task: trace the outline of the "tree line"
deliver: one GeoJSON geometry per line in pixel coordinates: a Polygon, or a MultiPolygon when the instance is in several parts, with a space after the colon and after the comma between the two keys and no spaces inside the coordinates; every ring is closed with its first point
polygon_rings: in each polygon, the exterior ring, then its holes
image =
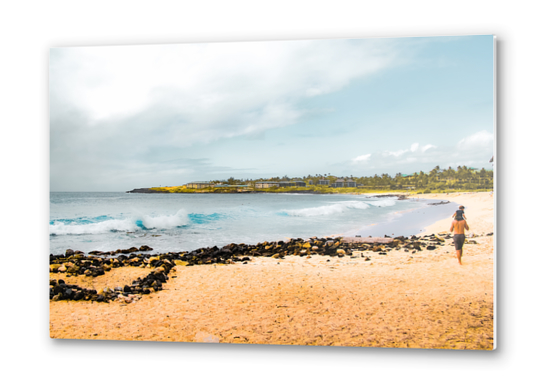
{"type": "Polygon", "coordinates": [[[480,189],[489,190],[493,189],[493,170],[480,169],[470,168],[466,166],[459,166],[455,169],[449,167],[445,170],[436,165],[430,172],[419,171],[408,175],[397,173],[393,176],[386,173],[372,176],[358,177],[352,175],[340,176],[336,176],[329,174],[318,174],[299,177],[278,176],[269,178],[249,179],[238,179],[231,177],[226,180],[216,180],[211,182],[216,183],[220,182],[232,185],[247,185],[252,186],[259,181],[282,181],[301,180],[305,182],[309,185],[309,181],[312,181],[313,185],[317,185],[319,180],[324,179],[329,180],[330,184],[334,183],[337,179],[352,180],[356,182],[358,186],[375,189],[402,190],[402,189],[419,190],[444,191],[449,190],[475,190],[480,189]]]}

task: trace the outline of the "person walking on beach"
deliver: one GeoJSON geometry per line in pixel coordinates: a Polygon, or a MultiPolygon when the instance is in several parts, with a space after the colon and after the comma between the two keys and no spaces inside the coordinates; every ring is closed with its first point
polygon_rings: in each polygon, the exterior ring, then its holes
{"type": "Polygon", "coordinates": [[[460,220],[464,219],[465,220],[467,219],[464,212],[465,207],[462,204],[457,211],[456,210],[452,216],[453,219],[460,220]]]}
{"type": "Polygon", "coordinates": [[[470,229],[467,223],[462,214],[458,214],[458,212],[462,212],[460,208],[454,215],[454,219],[452,223],[450,228],[450,232],[454,231],[454,235],[453,239],[459,264],[462,265],[461,259],[462,257],[462,250],[465,240],[465,229],[469,230],[470,229]]]}

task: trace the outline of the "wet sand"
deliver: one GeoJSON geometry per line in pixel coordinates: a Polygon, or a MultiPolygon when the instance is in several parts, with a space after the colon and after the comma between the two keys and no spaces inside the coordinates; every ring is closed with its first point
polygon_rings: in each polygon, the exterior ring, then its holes
{"type": "MultiPolygon", "coordinates": [[[[423,197],[450,201],[450,217],[460,203],[466,206],[466,215],[477,244],[466,244],[464,248],[463,267],[458,264],[451,240],[437,250],[408,253],[401,250],[382,255],[371,252],[365,252],[372,260],[361,258],[316,256],[308,257],[287,256],[283,261],[269,258],[255,258],[249,264],[176,266],[163,290],[145,296],[131,304],[63,301],[50,301],[50,334],[51,338],[203,342],[352,346],[418,348],[487,349],[494,348],[493,334],[494,266],[493,236],[486,236],[493,228],[493,197],[486,193],[471,194],[433,195],[423,197]]],[[[149,272],[144,269],[130,267],[117,269],[97,278],[80,277],[68,281],[94,288],[106,286],[112,288],[149,272]]],[[[427,227],[427,234],[448,231],[451,219],[446,219],[427,227]]],[[[51,278],[62,278],[60,274],[51,274],[51,278]]]]}

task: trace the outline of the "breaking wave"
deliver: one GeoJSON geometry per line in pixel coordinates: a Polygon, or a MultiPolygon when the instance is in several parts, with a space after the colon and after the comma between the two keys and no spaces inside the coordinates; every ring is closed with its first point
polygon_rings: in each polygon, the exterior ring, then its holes
{"type": "Polygon", "coordinates": [[[50,224],[50,235],[57,235],[80,234],[92,234],[121,231],[134,231],[156,229],[160,230],[173,228],[188,225],[190,221],[185,211],[182,209],[173,215],[162,215],[156,216],[144,215],[141,217],[135,217],[123,219],[116,219],[109,216],[100,216],[92,218],[83,217],[74,219],[51,220],[50,224]]]}
{"type": "Polygon", "coordinates": [[[291,216],[307,217],[316,216],[334,215],[343,213],[355,209],[359,209],[363,210],[372,207],[386,207],[395,205],[395,200],[382,200],[380,201],[371,202],[361,201],[344,201],[322,206],[317,207],[282,211],[280,214],[291,216]]]}

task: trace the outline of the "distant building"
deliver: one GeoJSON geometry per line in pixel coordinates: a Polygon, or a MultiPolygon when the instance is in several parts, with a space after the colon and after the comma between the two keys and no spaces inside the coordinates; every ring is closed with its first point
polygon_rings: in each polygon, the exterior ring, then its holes
{"type": "Polygon", "coordinates": [[[345,186],[345,180],[340,178],[341,179],[337,179],[335,183],[332,184],[332,187],[337,188],[341,188],[345,186]]]}
{"type": "Polygon", "coordinates": [[[322,178],[318,180],[318,185],[330,185],[330,181],[324,178],[322,178]]]}
{"type": "Polygon", "coordinates": [[[311,180],[309,180],[308,184],[311,185],[313,185],[313,181],[311,180]]]}
{"type": "Polygon", "coordinates": [[[305,187],[306,185],[306,183],[304,181],[296,179],[296,180],[292,181],[294,182],[296,187],[305,187]]]}
{"type": "Polygon", "coordinates": [[[256,182],[255,184],[255,188],[261,189],[264,188],[269,188],[278,187],[280,186],[278,182],[267,181],[263,181],[261,182],[256,182]]]}
{"type": "Polygon", "coordinates": [[[186,184],[187,188],[198,189],[208,188],[212,186],[213,185],[209,182],[203,181],[195,181],[186,184]]]}
{"type": "Polygon", "coordinates": [[[279,183],[279,187],[291,187],[296,186],[296,183],[291,181],[280,181],[279,183]]]}
{"type": "Polygon", "coordinates": [[[346,185],[344,186],[349,187],[354,187],[354,189],[357,185],[355,181],[351,179],[348,179],[345,183],[346,185]]]}

